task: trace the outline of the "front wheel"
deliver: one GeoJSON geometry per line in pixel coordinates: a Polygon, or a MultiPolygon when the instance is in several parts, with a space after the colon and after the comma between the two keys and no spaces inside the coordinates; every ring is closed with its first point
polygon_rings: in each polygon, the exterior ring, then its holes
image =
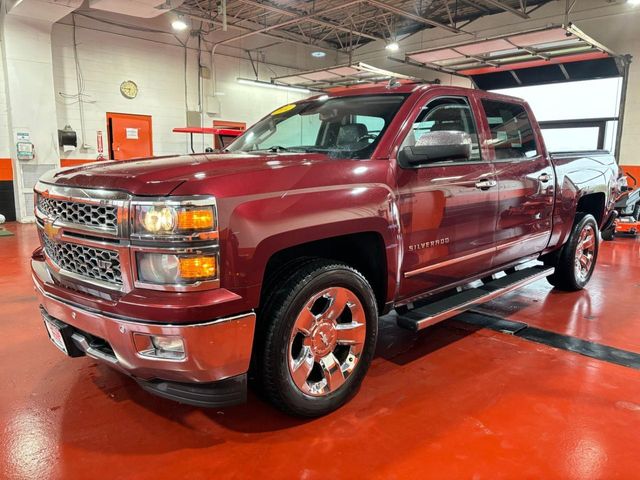
{"type": "Polygon", "coordinates": [[[304,264],[290,277],[274,284],[272,293],[268,296],[259,315],[259,322],[265,322],[265,331],[256,350],[263,392],[274,405],[287,413],[309,417],[324,415],[341,406],[356,392],[373,358],[377,336],[377,310],[375,297],[369,283],[359,272],[344,264],[321,260],[304,264]]]}
{"type": "Polygon", "coordinates": [[[555,271],[548,279],[549,283],[561,290],[570,291],[575,291],[583,289],[589,281],[594,271],[599,249],[598,226],[596,220],[591,214],[579,213],[576,218],[572,231],[567,242],[563,247],[554,263],[555,271]]]}

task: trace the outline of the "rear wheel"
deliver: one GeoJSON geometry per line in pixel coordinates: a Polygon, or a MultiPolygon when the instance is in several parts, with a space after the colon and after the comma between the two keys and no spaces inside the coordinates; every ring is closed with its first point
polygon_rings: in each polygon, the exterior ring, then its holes
{"type": "Polygon", "coordinates": [[[584,288],[589,281],[595,267],[599,248],[598,227],[596,220],[591,214],[579,213],[576,218],[571,234],[553,264],[555,270],[554,274],[547,278],[550,283],[560,290],[571,291],[576,291],[584,288]]]}
{"type": "Polygon", "coordinates": [[[287,413],[310,417],[323,415],[341,406],[356,392],[372,360],[377,336],[377,309],[374,295],[368,282],[359,272],[344,264],[318,260],[305,264],[291,276],[274,285],[259,316],[259,321],[265,322],[265,331],[257,350],[263,392],[274,405],[287,413]]]}

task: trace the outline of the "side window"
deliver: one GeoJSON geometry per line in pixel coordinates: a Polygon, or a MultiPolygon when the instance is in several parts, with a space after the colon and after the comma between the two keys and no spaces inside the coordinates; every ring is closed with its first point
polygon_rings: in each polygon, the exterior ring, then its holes
{"type": "Polygon", "coordinates": [[[491,135],[490,146],[495,149],[496,160],[531,158],[537,156],[538,152],[532,127],[526,112],[523,106],[511,103],[487,100],[482,100],[483,105],[490,129],[491,135]]]}
{"type": "Polygon", "coordinates": [[[421,111],[413,125],[412,129],[403,142],[401,148],[415,145],[419,142],[421,137],[436,131],[459,131],[468,133],[472,139],[472,150],[469,161],[477,161],[481,160],[477,130],[475,124],[471,109],[466,99],[455,97],[445,97],[436,99],[429,102],[421,111]]]}

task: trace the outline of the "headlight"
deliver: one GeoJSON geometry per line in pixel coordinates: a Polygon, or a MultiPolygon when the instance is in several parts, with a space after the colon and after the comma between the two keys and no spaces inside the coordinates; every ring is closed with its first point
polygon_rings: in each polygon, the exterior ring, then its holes
{"type": "Polygon", "coordinates": [[[216,226],[215,212],[213,206],[181,206],[166,204],[156,204],[152,205],[138,205],[134,207],[134,234],[159,236],[186,235],[203,232],[210,232],[215,230],[216,226]]]}
{"type": "Polygon", "coordinates": [[[178,196],[154,199],[137,198],[132,201],[130,213],[130,229],[131,247],[134,253],[133,265],[134,269],[135,286],[149,289],[184,292],[220,288],[219,257],[219,238],[217,214],[215,198],[208,196],[178,196]]]}
{"type": "Polygon", "coordinates": [[[204,281],[214,280],[218,278],[218,259],[216,254],[186,255],[167,253],[153,253],[137,252],[138,276],[139,280],[146,283],[164,285],[186,285],[204,281]]]}

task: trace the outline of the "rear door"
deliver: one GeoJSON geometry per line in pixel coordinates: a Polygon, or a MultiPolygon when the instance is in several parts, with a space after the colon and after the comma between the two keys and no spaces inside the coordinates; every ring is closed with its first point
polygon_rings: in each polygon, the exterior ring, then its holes
{"type": "Polygon", "coordinates": [[[551,233],[555,186],[554,171],[550,160],[543,148],[543,144],[532,126],[532,115],[526,104],[485,98],[481,98],[481,103],[487,119],[490,137],[487,141],[489,153],[494,164],[498,182],[499,202],[496,229],[496,253],[493,266],[498,267],[541,252],[548,243],[551,233]]]}
{"type": "Polygon", "coordinates": [[[473,98],[458,95],[439,96],[434,92],[421,102],[414,111],[410,119],[411,128],[401,141],[399,150],[408,145],[415,145],[422,135],[438,130],[461,131],[468,133],[472,138],[472,157],[465,161],[438,161],[411,168],[398,167],[397,180],[403,244],[402,273],[400,296],[406,298],[453,284],[489,269],[495,248],[494,237],[498,200],[494,167],[481,151],[479,119],[473,98]]]}

